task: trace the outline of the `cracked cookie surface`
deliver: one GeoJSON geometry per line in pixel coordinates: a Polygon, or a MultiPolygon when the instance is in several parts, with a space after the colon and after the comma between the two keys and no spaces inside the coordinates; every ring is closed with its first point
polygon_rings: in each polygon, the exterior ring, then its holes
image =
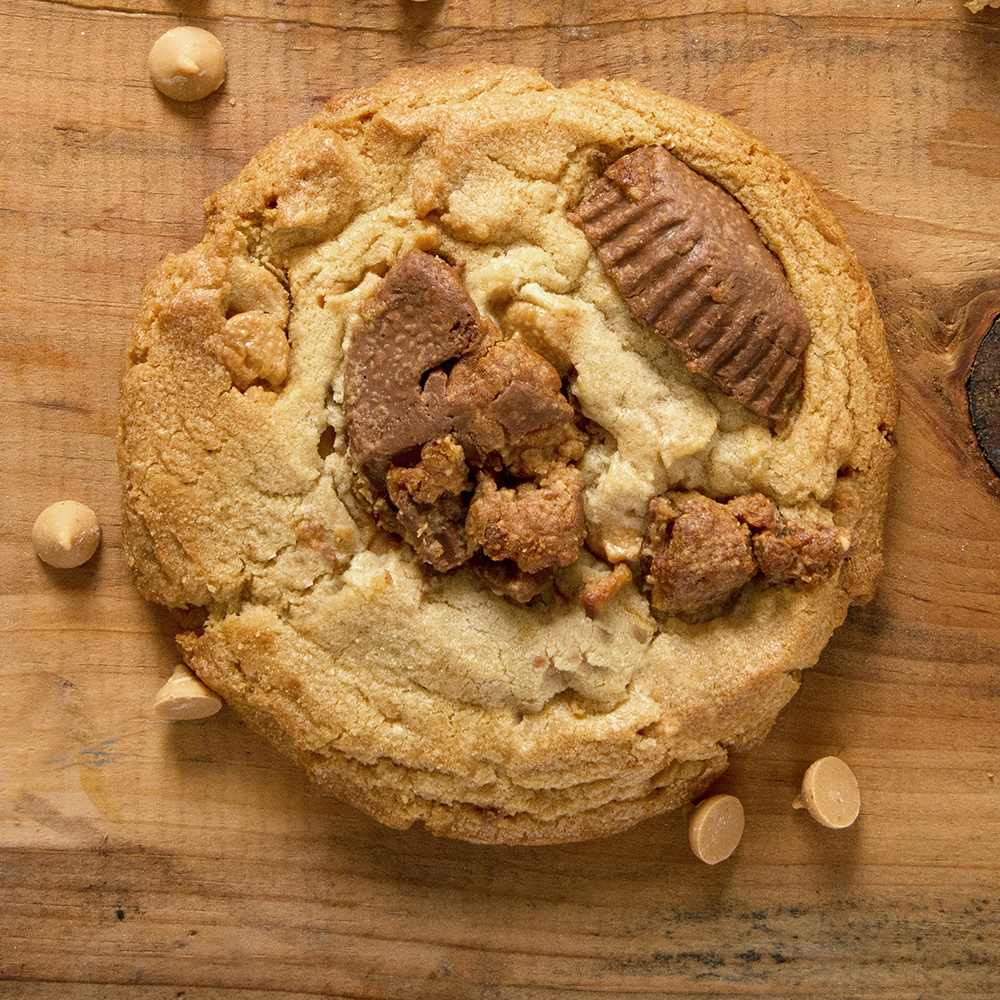
{"type": "MultiPolygon", "coordinates": [[[[206,204],[206,238],[194,249],[166,259],[146,281],[123,377],[119,442],[125,548],[143,595],[186,614],[195,626],[177,636],[187,664],[258,730],[300,762],[321,786],[393,827],[422,822],[434,832],[481,842],[544,843],[607,835],[693,798],[724,768],[729,750],[763,737],[853,602],[869,597],[878,578],[895,400],[884,335],[868,285],[839,228],[801,179],[754,138],[717,116],[626,82],[585,81],[559,90],[526,69],[483,66],[399,71],[371,89],[346,93],[262,151],[206,204]],[[742,211],[774,277],[809,326],[786,336],[802,349],[793,402],[751,408],[717,376],[723,361],[698,370],[680,348],[684,309],[674,306],[668,334],[628,303],[615,272],[590,244],[578,212],[616,163],[644,148],[666,153],[742,211]]],[[[740,281],[717,269],[717,300],[740,281]]],[[[776,399],[754,382],[744,399],[776,399]]]]}

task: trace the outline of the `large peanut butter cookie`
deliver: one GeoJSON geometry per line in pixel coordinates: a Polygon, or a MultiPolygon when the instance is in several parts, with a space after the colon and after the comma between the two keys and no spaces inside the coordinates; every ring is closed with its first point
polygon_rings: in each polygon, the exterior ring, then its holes
{"type": "Polygon", "coordinates": [[[144,596],[185,613],[192,626],[177,637],[187,663],[255,728],[302,763],[319,785],[392,827],[421,822],[434,832],[481,842],[546,843],[605,835],[692,799],[724,769],[730,749],[762,739],[852,603],[870,597],[878,575],[895,400],[884,335],[870,290],[841,230],[802,180],[753,138],[720,117],[625,82],[585,82],[557,90],[529,70],[479,65],[461,70],[402,70],[372,89],[347,93],[268,147],[206,204],[207,234],[198,247],[162,262],[146,283],[123,378],[120,446],[126,549],[144,596]]]}

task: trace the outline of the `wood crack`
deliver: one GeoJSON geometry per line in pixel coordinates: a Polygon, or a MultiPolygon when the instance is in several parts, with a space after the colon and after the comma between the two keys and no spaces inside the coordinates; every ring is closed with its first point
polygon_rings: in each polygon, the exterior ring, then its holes
{"type": "MultiPolygon", "coordinates": [[[[254,23],[279,26],[293,26],[306,30],[313,28],[331,29],[345,33],[391,35],[414,30],[430,33],[449,33],[460,30],[489,34],[500,33],[508,36],[536,32],[553,32],[560,35],[591,31],[637,27],[645,29],[652,25],[707,22],[715,18],[731,16],[731,11],[714,9],[695,13],[675,13],[668,9],[661,13],[649,13],[643,16],[608,17],[602,20],[577,23],[542,22],[522,24],[467,23],[459,19],[432,22],[419,10],[405,10],[398,23],[388,27],[370,24],[341,23],[298,17],[293,9],[285,17],[248,14],[218,16],[208,19],[217,23],[254,23]]],[[[886,20],[891,20],[894,28],[911,28],[926,31],[929,25],[926,18],[820,14],[798,13],[793,16],[779,13],[744,14],[748,20],[787,22],[799,32],[806,31],[805,25],[813,26],[828,22],[840,32],[846,26],[863,27],[870,31],[884,33],[886,20]]],[[[149,17],[168,17],[171,12],[158,9],[87,3],[83,0],[35,0],[42,6],[67,8],[84,12],[149,17]]],[[[943,18],[939,24],[942,31],[956,27],[943,18]]],[[[980,31],[984,25],[974,25],[980,31]]]]}

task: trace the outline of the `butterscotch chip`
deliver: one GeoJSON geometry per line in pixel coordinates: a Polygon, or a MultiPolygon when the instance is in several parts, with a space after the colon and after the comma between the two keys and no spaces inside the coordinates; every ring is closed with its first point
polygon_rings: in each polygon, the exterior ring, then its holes
{"type": "Polygon", "coordinates": [[[158,692],[154,704],[154,713],[161,718],[180,721],[205,718],[217,713],[221,708],[223,700],[193,674],[187,666],[180,664],[158,692]]]}
{"type": "MultiPolygon", "coordinates": [[[[887,350],[872,294],[842,232],[801,178],[755,139],[724,119],[627,82],[585,81],[560,90],[528,70],[483,64],[455,69],[409,68],[370,88],[339,95],[308,122],[275,140],[207,202],[206,234],[199,246],[165,260],[146,281],[124,372],[118,453],[123,487],[123,544],[143,595],[175,609],[201,609],[177,637],[185,662],[253,727],[295,758],[322,787],[387,824],[489,843],[555,843],[606,835],[697,799],[726,765],[730,749],[762,739],[852,603],[870,597],[878,576],[895,403],[887,350]],[[668,205],[681,212],[681,243],[637,219],[626,254],[607,265],[578,224],[593,193],[627,173],[680,175],[668,205]],[[742,257],[761,258],[760,289],[746,289],[742,257]],[[740,316],[765,360],[741,356],[740,316]],[[768,357],[788,347],[790,377],[777,380],[768,357]],[[681,288],[700,253],[707,269],[690,275],[691,313],[681,288]],[[640,288],[621,289],[630,254],[640,288]],[[712,354],[703,375],[686,364],[712,354]]],[[[616,185],[612,218],[629,197],[616,185]]],[[[635,206],[649,202],[637,180],[635,206]]]]}
{"type": "Polygon", "coordinates": [[[190,102],[203,99],[219,88],[225,79],[226,61],[222,43],[213,35],[204,29],[192,26],[182,26],[168,31],[155,42],[149,54],[148,67],[152,82],[164,95],[178,101],[190,102]]]}
{"type": "Polygon", "coordinates": [[[613,596],[633,578],[630,568],[625,563],[618,563],[611,573],[603,574],[599,578],[586,581],[582,587],[578,596],[581,603],[589,617],[596,617],[613,596]]]}
{"type": "Polygon", "coordinates": [[[87,506],[75,501],[59,501],[45,508],[37,517],[32,530],[32,542],[38,557],[47,564],[59,568],[74,568],[86,563],[95,553],[101,541],[101,529],[94,511],[87,506]]]}
{"type": "Polygon", "coordinates": [[[284,330],[270,315],[257,311],[249,311],[234,316],[227,320],[223,333],[206,339],[206,346],[229,370],[235,386],[244,391],[252,384],[258,381],[275,390],[288,378],[289,350],[284,330]]]}
{"type": "Polygon", "coordinates": [[[806,808],[813,819],[827,827],[839,829],[851,826],[858,817],[860,809],[860,794],[856,777],[845,762],[835,756],[828,756],[816,761],[808,768],[803,779],[801,793],[792,803],[795,808],[806,808]]]}
{"type": "Polygon", "coordinates": [[[730,857],[740,842],[744,828],[744,809],[739,799],[729,794],[718,794],[702,801],[696,807],[689,820],[689,842],[695,855],[705,863],[714,865],[730,857]]]}

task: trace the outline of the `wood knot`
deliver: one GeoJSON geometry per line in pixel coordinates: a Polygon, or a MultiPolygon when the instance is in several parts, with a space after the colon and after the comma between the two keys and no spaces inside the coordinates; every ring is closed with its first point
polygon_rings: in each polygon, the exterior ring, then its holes
{"type": "Polygon", "coordinates": [[[972,364],[966,386],[970,417],[976,438],[985,458],[995,473],[1000,476],[1000,316],[997,316],[981,341],[972,364]]]}

